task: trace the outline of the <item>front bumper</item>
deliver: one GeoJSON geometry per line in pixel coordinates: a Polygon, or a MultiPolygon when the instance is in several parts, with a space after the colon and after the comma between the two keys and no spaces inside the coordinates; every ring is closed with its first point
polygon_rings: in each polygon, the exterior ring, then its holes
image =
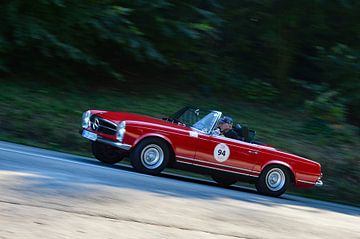
{"type": "MultiPolygon", "coordinates": [[[[95,141],[109,145],[117,148],[122,149],[127,151],[131,149],[132,146],[128,144],[124,144],[119,142],[110,140],[102,137],[102,136],[97,135],[97,137],[95,141]]],[[[83,137],[89,140],[89,139],[83,136],[82,132],[84,131],[82,130],[80,130],[80,133],[82,136],[83,137]]]]}

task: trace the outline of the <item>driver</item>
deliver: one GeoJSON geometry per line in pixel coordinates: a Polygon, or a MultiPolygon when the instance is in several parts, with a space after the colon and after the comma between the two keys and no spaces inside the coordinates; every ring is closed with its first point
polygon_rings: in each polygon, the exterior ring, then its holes
{"type": "Polygon", "coordinates": [[[232,129],[233,123],[233,122],[232,118],[228,116],[223,116],[219,121],[218,128],[220,131],[220,136],[226,136],[224,137],[235,139],[239,139],[239,137],[237,133],[232,129]]]}

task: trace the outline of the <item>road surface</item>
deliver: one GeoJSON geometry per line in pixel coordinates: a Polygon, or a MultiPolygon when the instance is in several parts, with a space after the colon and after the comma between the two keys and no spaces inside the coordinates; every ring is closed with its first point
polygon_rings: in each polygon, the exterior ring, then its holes
{"type": "Polygon", "coordinates": [[[274,198],[260,195],[249,189],[223,189],[211,183],[201,183],[174,176],[150,176],[132,172],[121,166],[106,166],[93,159],[14,144],[0,141],[0,238],[88,238],[146,238],[250,238],[313,238],[360,238],[360,209],[358,208],[286,195],[281,198],[274,198]]]}

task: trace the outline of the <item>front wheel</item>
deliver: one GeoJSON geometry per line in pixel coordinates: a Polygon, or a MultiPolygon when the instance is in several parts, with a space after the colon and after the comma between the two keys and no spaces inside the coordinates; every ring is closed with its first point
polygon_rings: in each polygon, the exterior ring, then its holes
{"type": "Polygon", "coordinates": [[[169,147],[168,147],[167,143],[160,139],[156,138],[148,138],[141,141],[131,153],[130,157],[130,161],[134,169],[135,169],[139,172],[149,174],[159,174],[167,165],[169,161],[170,153],[169,147]]]}
{"type": "Polygon", "coordinates": [[[277,197],[281,195],[286,191],[289,186],[290,182],[290,173],[288,169],[282,166],[278,165],[273,165],[264,169],[255,185],[258,192],[259,192],[266,195],[273,196],[277,197]]]}
{"type": "Polygon", "coordinates": [[[95,158],[104,163],[109,164],[114,164],[119,162],[126,156],[126,152],[120,149],[118,149],[109,145],[97,142],[92,142],[92,151],[95,158]]]}

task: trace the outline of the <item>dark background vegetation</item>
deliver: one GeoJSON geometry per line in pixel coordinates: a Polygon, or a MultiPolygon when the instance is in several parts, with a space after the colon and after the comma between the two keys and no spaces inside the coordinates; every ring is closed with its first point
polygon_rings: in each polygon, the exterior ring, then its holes
{"type": "Polygon", "coordinates": [[[13,141],[84,154],[87,149],[83,140],[77,134],[80,123],[81,112],[89,108],[99,108],[121,111],[129,111],[159,116],[170,114],[184,104],[193,104],[226,111],[239,121],[255,129],[261,139],[277,147],[314,159],[323,165],[325,176],[325,186],[321,189],[303,192],[308,195],[360,205],[360,147],[359,136],[360,116],[360,74],[359,53],[360,31],[360,0],[306,0],[300,1],[278,0],[230,0],[224,1],[208,0],[180,1],[160,0],[148,1],[136,0],[132,1],[100,0],[85,1],[41,0],[1,0],[0,5],[0,138],[13,141]]]}

